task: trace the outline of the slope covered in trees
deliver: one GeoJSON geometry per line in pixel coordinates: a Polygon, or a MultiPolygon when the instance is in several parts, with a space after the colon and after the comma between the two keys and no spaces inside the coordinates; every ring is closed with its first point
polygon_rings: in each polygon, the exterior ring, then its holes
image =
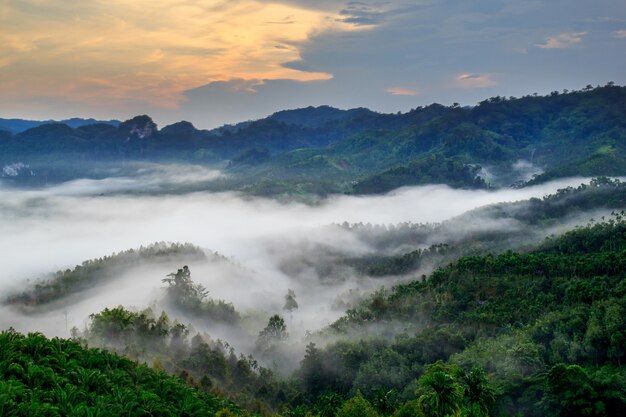
{"type": "MultiPolygon", "coordinates": [[[[333,263],[355,266],[357,279],[381,276],[379,283],[402,282],[394,287],[373,292],[362,301],[347,300],[351,306],[341,318],[322,330],[307,334],[302,341],[294,339],[299,313],[313,310],[308,299],[291,290],[275,294],[275,306],[263,312],[236,311],[231,303],[208,297],[204,287],[193,281],[188,266],[153,278],[164,289],[164,303],[135,307],[119,306],[92,313],[82,329],[73,329],[73,338],[83,346],[96,346],[144,363],[157,371],[179,376],[177,384],[199,398],[208,393],[209,397],[226,398],[254,414],[286,416],[440,416],[444,415],[491,416],[619,416],[626,405],[626,322],[626,241],[625,184],[616,180],[597,178],[585,185],[566,188],[544,198],[482,207],[440,224],[380,226],[344,224],[338,227],[352,233],[380,254],[442,238],[450,240],[399,256],[325,257],[304,267],[329,268],[328,279],[342,280],[332,269],[333,263]],[[559,236],[544,236],[574,214],[615,211],[559,236]],[[489,219],[506,227],[462,228],[489,219]],[[425,263],[439,267],[424,276],[419,268],[425,263]],[[294,360],[297,369],[287,371],[279,365],[294,360]],[[544,237],[540,244],[533,243],[540,232],[544,237]]],[[[57,351],[43,350],[39,359],[18,361],[24,370],[21,374],[0,359],[0,399],[28,404],[21,407],[56,415],[68,401],[79,411],[98,404],[87,387],[76,386],[71,402],[60,392],[48,395],[48,387],[35,385],[41,369],[30,365],[47,366],[60,375],[67,366],[39,365],[57,351]]],[[[38,294],[37,287],[25,292],[35,307],[108,279],[97,266],[116,265],[123,268],[141,261],[140,251],[130,251],[102,260],[91,261],[48,282],[38,294]],[[46,294],[60,285],[53,298],[46,294]]],[[[201,253],[196,247],[156,245],[145,249],[153,262],[178,251],[195,256],[201,253]]],[[[165,393],[160,399],[183,411],[181,400],[165,393]]],[[[139,408],[150,394],[138,393],[139,408]]],[[[318,250],[307,244],[305,259],[318,250]]],[[[218,410],[199,408],[211,416],[218,410]]],[[[8,331],[19,341],[26,337],[8,331]]],[[[219,407],[233,407],[220,399],[219,407]]],[[[342,285],[327,280],[324,285],[342,285]]],[[[59,381],[60,388],[72,385],[59,381]]],[[[244,412],[233,408],[235,416],[244,412]]]]}
{"type": "Polygon", "coordinates": [[[618,415],[626,404],[626,376],[623,366],[626,353],[626,327],[623,319],[626,315],[626,221],[622,212],[605,221],[574,230],[559,238],[550,239],[537,249],[526,253],[506,252],[500,255],[466,257],[436,271],[426,279],[400,285],[389,291],[381,291],[349,311],[328,330],[331,334],[348,334],[352,337],[306,356],[301,369],[304,387],[331,385],[334,390],[345,395],[358,389],[373,401],[381,390],[395,389],[404,401],[416,399],[416,376],[425,371],[428,365],[439,360],[466,369],[477,366],[485,370],[498,390],[495,415],[618,415]]]}
{"type": "Polygon", "coordinates": [[[626,182],[599,177],[577,187],[567,187],[544,197],[508,203],[493,204],[475,209],[441,223],[427,224],[399,224],[390,226],[346,223],[336,226],[350,232],[376,249],[376,254],[353,258],[347,257],[339,262],[351,266],[361,273],[376,277],[384,277],[411,274],[445,265],[463,256],[499,253],[508,250],[522,250],[533,246],[545,238],[547,233],[557,233],[564,227],[568,227],[568,220],[588,215],[586,219],[597,214],[607,215],[612,211],[618,211],[626,207],[626,182]],[[407,251],[402,248],[419,248],[407,251]]]}
{"type": "Polygon", "coordinates": [[[561,93],[556,92],[544,97],[531,95],[520,98],[492,97],[473,107],[445,106],[434,104],[402,114],[379,114],[365,109],[339,110],[325,106],[280,112],[263,119],[208,131],[199,130],[186,121],[159,129],[148,116],[138,116],[119,125],[95,124],[72,128],[63,124],[42,125],[17,134],[2,133],[0,137],[0,164],[5,167],[20,163],[29,168],[19,175],[8,169],[3,175],[5,180],[20,184],[40,185],[82,177],[100,178],[109,172],[102,168],[125,161],[142,161],[205,164],[225,169],[229,174],[228,179],[200,186],[212,189],[236,189],[262,195],[297,194],[324,194],[340,192],[379,193],[404,185],[422,184],[435,181],[458,187],[504,186],[529,180],[531,174],[546,171],[535,182],[567,176],[626,175],[626,88],[609,84],[605,86],[561,93]]]}
{"type": "MultiPolygon", "coordinates": [[[[376,292],[323,332],[309,337],[327,345],[319,347],[310,340],[298,370],[286,380],[259,366],[252,357],[237,356],[229,345],[197,335],[191,339],[186,326],[150,312],[132,312],[119,307],[93,315],[85,340],[149,362],[156,368],[183,375],[187,382],[215,392],[220,389],[255,412],[268,413],[273,409],[285,416],[313,415],[324,416],[399,416],[488,415],[560,416],[565,415],[618,416],[626,405],[626,376],[623,366],[626,355],[626,280],[626,221],[624,212],[548,240],[530,252],[464,257],[423,279],[376,292]]],[[[38,407],[61,407],[61,393],[35,397],[16,397],[29,390],[26,374],[38,372],[55,379],[46,368],[23,369],[4,365],[6,398],[26,398],[38,407]]],[[[3,334],[5,344],[32,339],[54,345],[55,349],[39,349],[33,367],[52,366],[52,372],[62,372],[51,359],[61,346],[80,346],[66,341],[47,342],[41,335],[25,337],[9,332],[3,334]]],[[[76,388],[76,396],[92,407],[101,404],[90,399],[88,387],[76,388]]],[[[184,387],[192,399],[185,400],[201,408],[203,395],[184,387]]],[[[283,334],[286,326],[272,326],[272,321],[282,321],[276,315],[258,337],[280,328],[283,334]]],[[[145,399],[159,400],[143,393],[135,407],[145,406],[145,399]]],[[[164,397],[171,405],[182,402],[171,393],[164,397]]],[[[271,343],[283,343],[280,336],[271,343]]],[[[13,346],[1,352],[14,352],[13,346]]]]}
{"type": "MultiPolygon", "coordinates": [[[[255,176],[279,183],[281,191],[297,190],[297,186],[316,190],[317,184],[326,182],[325,186],[329,191],[340,192],[352,191],[353,181],[357,181],[355,192],[378,192],[399,186],[425,183],[423,177],[431,176],[425,156],[452,158],[459,168],[438,171],[431,179],[458,187],[462,171],[470,171],[477,166],[487,167],[493,174],[484,180],[495,186],[507,185],[527,179],[524,172],[516,172],[516,163],[523,160],[546,172],[542,180],[574,175],[622,175],[625,150],[626,115],[625,111],[626,89],[608,84],[606,87],[561,94],[556,92],[546,97],[527,96],[518,99],[499,97],[488,99],[471,108],[447,107],[434,104],[394,117],[398,123],[394,126],[369,129],[352,135],[327,147],[318,149],[303,149],[275,156],[252,170],[255,176]],[[312,184],[310,178],[313,172],[318,180],[312,184]]],[[[466,187],[482,186],[471,177],[459,185],[466,187]]],[[[268,186],[254,191],[262,194],[268,190],[268,186]]]]}
{"type": "Polygon", "coordinates": [[[0,333],[0,415],[9,417],[26,416],[148,416],[248,415],[226,400],[191,386],[183,380],[99,349],[88,349],[73,340],[49,339],[38,333],[23,335],[9,330],[0,333]]]}
{"type": "Polygon", "coordinates": [[[204,260],[208,257],[200,248],[188,243],[183,244],[159,242],[137,249],[131,249],[100,258],[86,261],[72,269],[58,271],[51,276],[40,280],[20,293],[9,296],[5,303],[27,309],[36,309],[59,300],[65,297],[96,287],[114,279],[120,274],[132,268],[148,263],[171,262],[185,262],[193,260],[204,260]]]}

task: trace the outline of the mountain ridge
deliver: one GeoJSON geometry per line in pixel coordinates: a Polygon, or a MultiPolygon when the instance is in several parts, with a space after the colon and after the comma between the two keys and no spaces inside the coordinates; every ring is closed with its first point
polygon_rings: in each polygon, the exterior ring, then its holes
{"type": "Polygon", "coordinates": [[[90,176],[89,170],[77,166],[75,161],[105,161],[110,164],[129,160],[207,165],[228,171],[229,181],[220,183],[219,188],[273,196],[285,194],[381,193],[403,186],[433,181],[463,188],[482,187],[484,183],[495,188],[530,181],[538,182],[571,175],[612,176],[626,175],[626,87],[607,84],[606,86],[544,96],[529,95],[519,98],[491,97],[473,107],[447,106],[434,104],[398,114],[381,114],[362,108],[343,110],[327,106],[311,107],[277,112],[265,118],[210,130],[197,129],[189,122],[179,122],[161,128],[147,115],[137,116],[118,125],[94,124],[73,128],[57,124],[42,125],[16,134],[0,133],[0,165],[20,163],[31,166],[35,175],[29,181],[36,184],[38,171],[51,169],[42,161],[52,155],[58,156],[59,165],[72,165],[72,171],[49,178],[57,181],[90,176]],[[447,172],[440,172],[441,162],[451,167],[447,172]]]}

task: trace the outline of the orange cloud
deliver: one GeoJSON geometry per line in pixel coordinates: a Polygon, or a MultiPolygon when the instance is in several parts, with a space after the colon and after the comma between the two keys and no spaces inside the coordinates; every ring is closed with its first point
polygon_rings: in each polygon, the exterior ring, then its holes
{"type": "Polygon", "coordinates": [[[492,78],[491,74],[471,73],[466,73],[458,75],[455,79],[455,85],[460,88],[484,88],[496,85],[497,84],[492,78]]]}
{"type": "Polygon", "coordinates": [[[384,91],[392,95],[405,96],[414,96],[418,95],[418,92],[414,90],[397,87],[392,87],[394,88],[389,88],[384,91]]]}
{"type": "Polygon", "coordinates": [[[5,99],[24,99],[30,97],[57,97],[106,105],[129,102],[139,102],[164,107],[176,107],[184,98],[183,91],[215,81],[281,79],[308,81],[330,79],[332,74],[287,68],[282,64],[301,60],[299,45],[308,41],[312,35],[326,31],[348,31],[361,29],[337,19],[338,11],[318,10],[288,3],[247,0],[85,0],[79,3],[61,0],[6,0],[0,7],[0,79],[11,81],[0,83],[0,95],[5,99]]]}

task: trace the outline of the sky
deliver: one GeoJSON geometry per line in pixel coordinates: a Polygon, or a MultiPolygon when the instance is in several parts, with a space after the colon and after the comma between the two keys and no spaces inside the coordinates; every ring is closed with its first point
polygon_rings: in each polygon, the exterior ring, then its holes
{"type": "Polygon", "coordinates": [[[404,111],[432,103],[471,105],[491,96],[519,96],[609,83],[626,84],[626,2],[622,0],[409,0],[370,1],[318,0],[83,0],[71,3],[65,0],[1,0],[0,5],[0,116],[41,120],[80,117],[126,120],[137,114],[150,114],[161,127],[185,119],[201,129],[260,118],[279,110],[325,104],[341,108],[367,107],[380,112],[404,111]]]}

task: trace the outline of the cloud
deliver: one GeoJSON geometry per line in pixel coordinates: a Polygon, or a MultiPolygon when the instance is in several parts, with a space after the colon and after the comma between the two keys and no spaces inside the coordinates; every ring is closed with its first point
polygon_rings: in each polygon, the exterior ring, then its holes
{"type": "Polygon", "coordinates": [[[473,104],[485,98],[479,86],[497,81],[497,95],[516,96],[593,85],[612,80],[619,84],[626,83],[624,42],[616,41],[624,27],[624,10],[613,0],[524,0],[481,0],[476,2],[420,0],[319,0],[136,0],[87,0],[72,4],[62,0],[0,0],[0,112],[6,117],[51,118],[82,117],[121,118],[147,113],[159,119],[160,124],[186,119],[201,127],[222,123],[213,114],[224,114],[227,123],[298,105],[328,104],[337,107],[368,107],[381,112],[394,112],[434,102],[473,104]],[[219,92],[233,104],[228,113],[219,110],[219,102],[191,100],[188,91],[219,82],[226,83],[245,79],[257,93],[256,98],[270,96],[271,102],[254,101],[234,88],[219,92]],[[402,98],[385,91],[391,87],[420,85],[418,98],[402,98]],[[466,71],[489,72],[491,81],[454,80],[455,76],[466,71]],[[569,44],[568,54],[541,54],[532,51],[569,44]],[[279,92],[268,94],[269,89],[280,85],[279,92]],[[288,90],[300,97],[281,93],[288,90]]]}
{"type": "Polygon", "coordinates": [[[465,73],[458,75],[455,79],[455,85],[460,88],[465,88],[469,89],[478,88],[484,88],[494,86],[498,83],[492,79],[490,74],[474,73],[465,73]]]}
{"type": "Polygon", "coordinates": [[[350,2],[348,7],[340,11],[340,21],[353,24],[360,26],[366,26],[379,24],[383,20],[385,13],[381,10],[379,8],[373,7],[364,3],[356,2],[350,2]]]}
{"type": "Polygon", "coordinates": [[[622,30],[619,30],[612,32],[612,36],[615,38],[622,39],[626,39],[626,29],[622,30]]]}
{"type": "MultiPolygon", "coordinates": [[[[3,278],[0,282],[0,300],[10,290],[29,278],[79,264],[83,261],[156,241],[187,241],[218,252],[237,261],[248,274],[221,268],[191,264],[193,278],[210,289],[211,295],[231,301],[244,313],[262,308],[268,312],[276,304],[275,311],[279,313],[287,288],[295,289],[301,307],[294,315],[299,325],[298,333],[325,325],[342,313],[330,307],[337,295],[352,289],[374,288],[383,285],[382,281],[367,281],[335,276],[322,284],[311,266],[332,264],[325,261],[325,254],[355,256],[371,253],[374,249],[367,240],[341,230],[322,226],[345,221],[353,223],[396,224],[402,222],[428,223],[446,220],[483,205],[539,197],[564,187],[578,185],[583,179],[569,179],[521,189],[483,190],[456,190],[440,185],[402,188],[387,195],[361,197],[335,196],[313,206],[242,196],[236,193],[213,193],[205,192],[164,194],[131,192],[149,185],[151,190],[194,182],[212,181],[217,173],[199,167],[142,165],[140,177],[110,178],[100,181],[79,180],[40,190],[23,190],[2,187],[3,202],[0,206],[0,251],[3,255],[3,278]],[[306,271],[286,273],[286,263],[309,266],[306,271]]],[[[161,285],[161,277],[181,265],[156,265],[149,271],[129,271],[93,296],[67,308],[73,317],[70,325],[80,327],[88,314],[121,304],[145,307],[161,285]]],[[[36,330],[54,332],[53,321],[60,320],[62,310],[40,317],[33,317],[19,326],[0,307],[0,327],[14,326],[24,331],[36,330]]],[[[477,221],[463,227],[498,228],[498,223],[477,221]]],[[[463,228],[458,227],[453,230],[457,239],[463,228]]]]}
{"type": "Polygon", "coordinates": [[[401,96],[416,96],[418,95],[418,91],[410,89],[407,89],[399,87],[392,87],[394,88],[389,88],[384,91],[392,95],[401,96]]]}
{"type": "Polygon", "coordinates": [[[562,33],[552,37],[547,38],[546,42],[539,44],[535,44],[535,46],[540,48],[547,49],[562,49],[571,48],[575,47],[582,42],[583,38],[589,32],[571,32],[567,33],[562,33]]]}
{"type": "Polygon", "coordinates": [[[372,4],[362,2],[352,1],[348,3],[347,7],[340,11],[338,21],[364,27],[379,25],[397,16],[405,15],[419,9],[419,6],[396,6],[392,1],[372,3],[372,4]]]}
{"type": "Polygon", "coordinates": [[[295,3],[262,2],[247,0],[223,2],[203,2],[192,0],[139,0],[131,2],[120,0],[87,0],[78,7],[70,7],[58,0],[45,1],[10,1],[2,6],[0,38],[0,78],[12,81],[0,84],[0,95],[5,100],[21,100],[28,98],[54,97],[111,107],[131,103],[143,103],[154,107],[175,108],[184,100],[184,91],[215,81],[273,79],[308,81],[327,79],[332,75],[324,71],[293,69],[282,64],[301,60],[300,49],[313,35],[331,30],[338,32],[356,30],[358,24],[340,21],[338,11],[309,8],[295,3]],[[275,23],[281,23],[279,31],[275,23]]]}

